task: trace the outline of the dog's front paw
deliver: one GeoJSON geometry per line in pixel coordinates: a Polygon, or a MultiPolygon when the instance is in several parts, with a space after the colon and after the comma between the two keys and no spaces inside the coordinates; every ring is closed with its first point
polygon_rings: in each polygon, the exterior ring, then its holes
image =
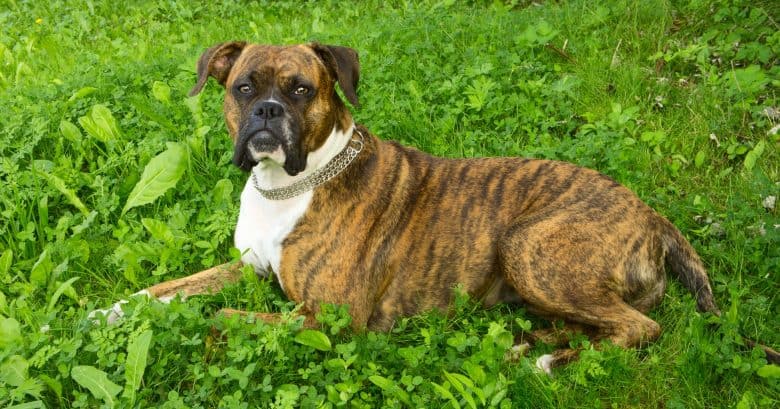
{"type": "Polygon", "coordinates": [[[504,356],[504,360],[508,362],[518,362],[522,357],[526,356],[531,347],[529,343],[525,342],[523,343],[514,345],[509,349],[506,352],[504,356]]]}
{"type": "Polygon", "coordinates": [[[95,324],[100,324],[101,322],[100,316],[104,316],[106,324],[115,324],[118,320],[124,316],[124,312],[121,308],[121,305],[127,303],[127,300],[121,300],[115,303],[114,303],[112,307],[107,309],[100,309],[94,310],[89,313],[88,318],[95,324]]]}
{"type": "Polygon", "coordinates": [[[554,359],[552,354],[546,354],[541,356],[536,360],[535,365],[538,370],[545,373],[549,376],[552,376],[552,364],[554,359]]]}
{"type": "MultiPolygon", "coordinates": [[[[123,299],[115,303],[109,309],[99,309],[91,311],[88,315],[88,318],[95,324],[100,324],[101,322],[100,316],[104,316],[106,324],[114,324],[124,316],[124,312],[121,305],[129,302],[123,299]]],[[[131,295],[132,296],[138,296],[140,295],[148,297],[150,296],[149,291],[143,290],[131,295]]]]}

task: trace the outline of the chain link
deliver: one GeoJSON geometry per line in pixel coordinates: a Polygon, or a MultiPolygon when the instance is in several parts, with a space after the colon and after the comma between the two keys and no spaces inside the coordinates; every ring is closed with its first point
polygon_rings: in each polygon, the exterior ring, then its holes
{"type": "Polygon", "coordinates": [[[360,139],[351,139],[345,148],[323,167],[314,171],[313,173],[287,186],[270,189],[263,189],[259,186],[257,178],[253,170],[252,174],[253,184],[256,190],[265,198],[271,200],[283,200],[291,198],[313,189],[331,179],[343,171],[355,158],[362,150],[364,146],[364,136],[356,127],[354,130],[360,137],[360,139]]]}

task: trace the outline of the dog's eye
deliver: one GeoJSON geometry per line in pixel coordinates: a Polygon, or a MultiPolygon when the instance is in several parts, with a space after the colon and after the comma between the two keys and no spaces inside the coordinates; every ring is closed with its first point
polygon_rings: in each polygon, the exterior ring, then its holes
{"type": "Polygon", "coordinates": [[[305,95],[309,93],[309,88],[303,86],[299,86],[294,90],[294,94],[297,95],[305,95]]]}
{"type": "Polygon", "coordinates": [[[243,94],[248,94],[252,92],[252,87],[249,85],[245,84],[238,87],[239,92],[243,94]]]}

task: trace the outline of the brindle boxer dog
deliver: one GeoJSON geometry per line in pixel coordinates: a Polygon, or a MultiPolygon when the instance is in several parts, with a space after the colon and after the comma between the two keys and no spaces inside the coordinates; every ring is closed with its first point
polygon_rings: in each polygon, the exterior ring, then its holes
{"type": "MultiPolygon", "coordinates": [[[[606,340],[623,347],[635,347],[659,337],[661,329],[646,313],[661,301],[666,285],[665,264],[694,296],[699,310],[719,315],[705,268],[693,248],[676,228],[626,188],[598,172],[562,162],[517,158],[443,159],[375,137],[365,127],[354,124],[351,114],[336,92],[336,82],[352,105],[358,106],[359,57],[353,49],[319,44],[280,46],[227,42],[207,49],[197,63],[198,80],[190,95],[198,94],[211,76],[225,88],[224,111],[227,127],[235,145],[233,163],[250,174],[243,192],[234,245],[243,252],[242,261],[263,275],[274,273],[287,297],[300,304],[305,326],[313,326],[321,303],[349,304],[354,329],[388,330],[398,318],[436,308],[447,310],[457,283],[487,307],[500,302],[520,302],[538,316],[565,322],[564,330],[539,330],[531,338],[565,347],[570,331],[584,331],[594,341],[606,340]]],[[[178,293],[185,296],[217,290],[241,277],[237,265],[225,265],[145,289],[142,293],[167,301],[178,293]]],[[[537,365],[546,372],[577,357],[578,350],[564,348],[539,358],[537,365]]],[[[278,314],[258,313],[259,319],[278,322],[278,314]]],[[[778,353],[764,346],[768,359],[778,362],[778,353]]],[[[122,312],[118,302],[110,313],[109,320],[122,312]]]]}

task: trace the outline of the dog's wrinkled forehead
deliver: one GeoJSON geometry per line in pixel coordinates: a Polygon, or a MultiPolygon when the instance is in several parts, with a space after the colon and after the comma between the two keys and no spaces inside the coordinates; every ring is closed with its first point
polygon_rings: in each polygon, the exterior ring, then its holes
{"type": "Polygon", "coordinates": [[[328,72],[324,64],[317,54],[308,45],[280,46],[258,45],[254,44],[246,47],[236,62],[228,78],[228,83],[232,84],[237,80],[248,79],[268,81],[269,84],[281,79],[304,80],[321,83],[327,80],[328,72]]]}

